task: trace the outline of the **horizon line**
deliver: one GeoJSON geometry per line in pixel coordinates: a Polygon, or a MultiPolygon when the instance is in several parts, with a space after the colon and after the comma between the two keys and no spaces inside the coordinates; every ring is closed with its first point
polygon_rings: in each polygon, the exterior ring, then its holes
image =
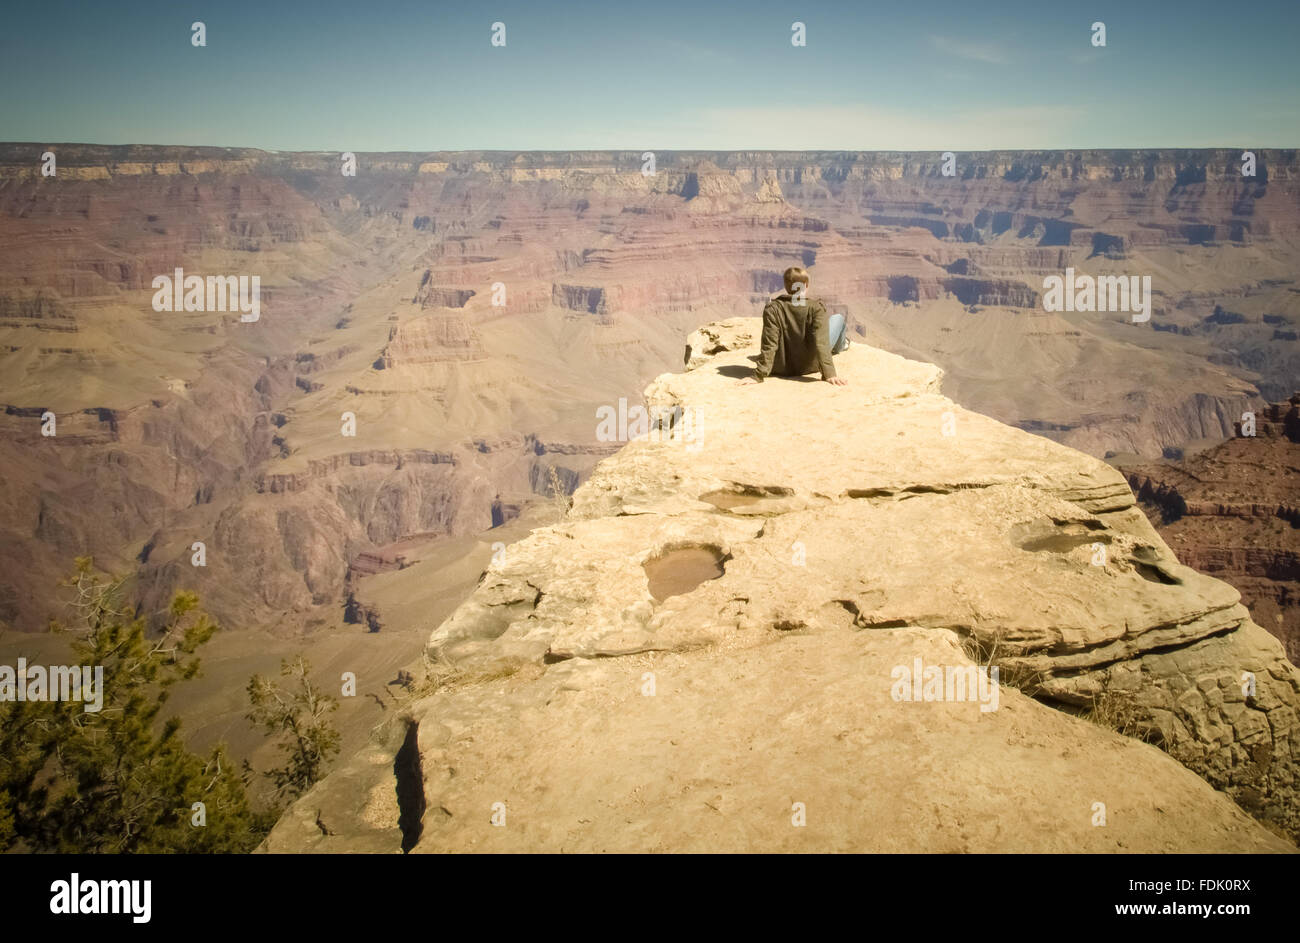
{"type": "Polygon", "coordinates": [[[891,147],[869,148],[838,147],[776,148],[753,146],[726,148],[691,147],[654,147],[650,145],[555,148],[533,147],[474,147],[407,149],[303,148],[275,148],[247,145],[186,144],[145,142],[111,143],[84,141],[0,141],[0,147],[18,147],[179,148],[256,151],[268,154],[440,154],[473,153],[515,154],[544,153],[548,154],[621,152],[640,153],[652,150],[656,153],[698,153],[731,154],[739,152],[755,152],[777,154],[916,154],[1033,152],[1104,151],[1224,151],[1248,150],[1300,151],[1300,145],[1165,145],[1111,146],[1107,145],[985,148],[903,148],[891,147]]]}

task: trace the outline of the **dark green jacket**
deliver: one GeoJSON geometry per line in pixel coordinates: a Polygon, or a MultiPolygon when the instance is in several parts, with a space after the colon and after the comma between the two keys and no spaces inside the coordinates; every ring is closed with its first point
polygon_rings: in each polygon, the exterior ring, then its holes
{"type": "Polygon", "coordinates": [[[823,380],[834,378],[836,374],[830,349],[827,312],[823,302],[807,298],[805,305],[794,305],[789,294],[781,294],[764,307],[760,358],[756,366],[756,378],[760,383],[768,376],[801,376],[819,370],[823,380]]]}

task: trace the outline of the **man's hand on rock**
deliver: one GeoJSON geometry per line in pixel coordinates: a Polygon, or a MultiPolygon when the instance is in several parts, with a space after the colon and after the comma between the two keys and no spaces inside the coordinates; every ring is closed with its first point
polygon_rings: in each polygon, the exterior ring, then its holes
{"type": "Polygon", "coordinates": [[[843,386],[847,385],[847,381],[841,377],[837,376],[835,377],[827,378],[826,382],[839,386],[843,386]]]}

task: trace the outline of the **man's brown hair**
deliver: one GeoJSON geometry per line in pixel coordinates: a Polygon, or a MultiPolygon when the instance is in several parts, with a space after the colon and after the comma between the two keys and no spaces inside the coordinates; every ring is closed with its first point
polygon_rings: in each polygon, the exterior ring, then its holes
{"type": "Polygon", "coordinates": [[[803,283],[805,290],[809,282],[809,276],[805,269],[798,267],[792,267],[785,270],[783,274],[784,285],[787,292],[793,292],[795,283],[803,283]]]}

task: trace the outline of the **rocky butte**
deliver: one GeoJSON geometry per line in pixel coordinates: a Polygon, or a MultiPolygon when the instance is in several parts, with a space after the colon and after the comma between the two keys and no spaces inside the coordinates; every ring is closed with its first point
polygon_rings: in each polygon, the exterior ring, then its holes
{"type": "Polygon", "coordinates": [[[1130,483],[1153,522],[1184,563],[1200,571],[1220,576],[1241,591],[1253,617],[1283,641],[1289,660],[1300,661],[1300,393],[1294,393],[1287,402],[1269,404],[1244,435],[1239,422],[1236,436],[1199,454],[1177,462],[1167,461],[1124,468],[1130,483]]]}
{"type": "Polygon", "coordinates": [[[858,343],[837,359],[843,390],[805,379],[739,387],[758,345],[756,318],[708,323],[688,338],[685,373],[660,375],[644,392],[652,415],[692,412],[695,450],[665,434],[632,442],[597,465],[562,522],[534,530],[485,571],[475,592],[433,631],[406,710],[287,811],[263,846],[272,852],[618,851],[1289,852],[1300,825],[1297,732],[1300,674],[1226,584],[1182,566],[1139,509],[1123,475],[1098,459],[963,408],[940,393],[941,369],[858,343]],[[894,698],[893,677],[918,662],[947,670],[998,667],[1002,686],[995,711],[971,699],[894,698]]]}

